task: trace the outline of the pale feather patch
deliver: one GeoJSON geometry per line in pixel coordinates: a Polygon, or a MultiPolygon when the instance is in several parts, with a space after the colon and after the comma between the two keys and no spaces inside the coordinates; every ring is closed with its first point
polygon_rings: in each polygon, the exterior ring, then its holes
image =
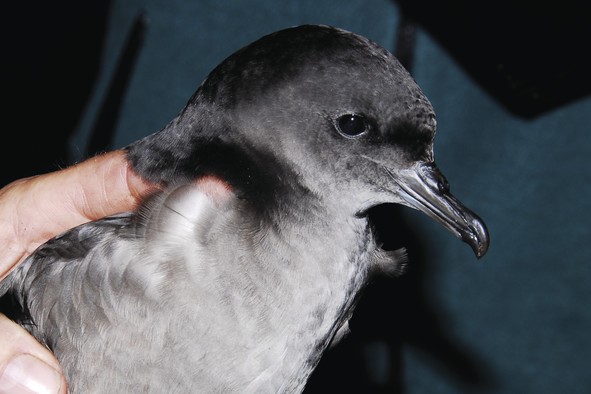
{"type": "Polygon", "coordinates": [[[158,298],[169,283],[168,277],[171,272],[180,272],[176,268],[188,259],[192,261],[199,260],[198,252],[201,241],[211,229],[213,222],[223,210],[228,209],[228,203],[234,195],[230,186],[217,177],[206,176],[190,183],[171,187],[147,200],[140,209],[138,213],[141,225],[145,226],[145,238],[134,248],[118,251],[120,253],[136,254],[135,258],[129,256],[130,265],[126,269],[126,275],[143,284],[142,288],[148,297],[158,298]]]}
{"type": "Polygon", "coordinates": [[[182,185],[171,188],[146,204],[147,214],[145,215],[147,222],[147,237],[158,239],[158,242],[170,243],[177,246],[179,242],[184,243],[193,233],[196,225],[209,222],[215,215],[218,209],[228,202],[234,195],[229,185],[218,178],[213,176],[205,176],[192,183],[182,185]]]}
{"type": "Polygon", "coordinates": [[[392,277],[398,277],[404,274],[406,271],[408,263],[408,256],[405,248],[399,248],[401,249],[391,250],[376,249],[374,252],[374,259],[375,265],[379,270],[382,273],[392,277]]]}

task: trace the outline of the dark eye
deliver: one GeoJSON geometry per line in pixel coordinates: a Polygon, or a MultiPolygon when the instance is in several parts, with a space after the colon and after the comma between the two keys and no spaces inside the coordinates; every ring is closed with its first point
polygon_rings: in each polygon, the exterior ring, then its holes
{"type": "Polygon", "coordinates": [[[346,137],[355,137],[360,135],[366,132],[369,128],[369,124],[363,116],[356,114],[348,114],[341,116],[337,119],[336,124],[337,128],[340,133],[346,137]]]}

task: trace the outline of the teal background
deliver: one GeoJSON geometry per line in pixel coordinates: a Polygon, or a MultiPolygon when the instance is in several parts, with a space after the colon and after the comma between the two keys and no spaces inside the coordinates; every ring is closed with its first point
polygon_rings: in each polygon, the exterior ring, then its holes
{"type": "MultiPolygon", "coordinates": [[[[591,265],[591,232],[589,224],[591,205],[591,171],[588,164],[591,153],[591,98],[585,97],[529,120],[514,116],[484,91],[427,31],[419,27],[412,73],[436,110],[438,126],[435,148],[436,161],[449,180],[454,194],[486,221],[492,238],[489,253],[478,262],[468,247],[422,214],[404,210],[401,220],[409,224],[417,245],[409,248],[411,268],[408,279],[380,282],[370,289],[353,335],[323,363],[318,385],[310,388],[332,387],[351,392],[452,393],[469,392],[522,393],[591,393],[591,265]],[[331,371],[330,365],[338,366],[337,373],[331,371]]],[[[96,82],[68,144],[71,161],[83,159],[87,142],[133,21],[141,10],[149,17],[148,29],[123,100],[115,132],[114,147],[121,147],[161,128],[178,113],[209,71],[229,54],[265,34],[282,28],[305,23],[329,24],[362,34],[394,52],[400,13],[395,2],[383,0],[333,1],[181,1],[115,0],[109,9],[96,82]]]]}

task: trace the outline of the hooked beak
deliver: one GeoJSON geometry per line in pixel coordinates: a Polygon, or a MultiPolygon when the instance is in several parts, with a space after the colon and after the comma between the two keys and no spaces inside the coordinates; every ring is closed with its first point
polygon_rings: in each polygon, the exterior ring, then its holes
{"type": "Polygon", "coordinates": [[[467,208],[450,193],[447,181],[434,163],[427,163],[421,162],[405,170],[394,173],[388,170],[389,174],[400,187],[402,192],[400,196],[408,206],[420,210],[441,224],[463,241],[469,244],[478,258],[482,257],[487,252],[489,244],[489,237],[485,223],[475,214],[467,208]]]}

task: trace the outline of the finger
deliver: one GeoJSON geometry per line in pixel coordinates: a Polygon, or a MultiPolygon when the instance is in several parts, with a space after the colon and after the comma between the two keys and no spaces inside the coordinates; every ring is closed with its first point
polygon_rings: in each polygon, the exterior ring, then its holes
{"type": "Polygon", "coordinates": [[[51,353],[22,328],[4,316],[0,314],[0,393],[18,393],[22,392],[41,393],[67,393],[67,385],[58,363],[51,353]]]}
{"type": "Polygon", "coordinates": [[[126,159],[124,151],[118,150],[93,157],[77,165],[52,175],[65,178],[72,177],[76,182],[70,183],[74,186],[68,191],[67,200],[63,202],[71,205],[72,211],[80,214],[85,221],[98,219],[116,213],[135,208],[143,198],[155,190],[156,186],[141,179],[131,168],[126,159]]]}
{"type": "Polygon", "coordinates": [[[11,268],[31,253],[41,244],[58,234],[77,225],[112,214],[134,209],[143,197],[154,191],[156,187],[143,181],[130,167],[123,151],[119,150],[100,155],[63,170],[39,176],[18,180],[0,190],[0,279],[4,277],[11,268]]]}

